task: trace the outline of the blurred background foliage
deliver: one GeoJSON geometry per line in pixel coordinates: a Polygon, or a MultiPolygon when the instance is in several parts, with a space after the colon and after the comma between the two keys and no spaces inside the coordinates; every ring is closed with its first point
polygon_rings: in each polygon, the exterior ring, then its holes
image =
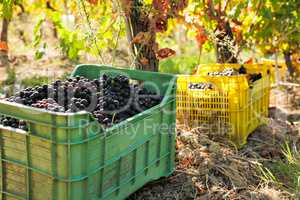
{"type": "MultiPolygon", "coordinates": [[[[8,37],[7,42],[9,49],[8,54],[12,55],[25,52],[31,55],[36,59],[43,59],[44,57],[59,56],[73,63],[88,62],[101,63],[129,67],[133,67],[136,61],[136,57],[131,50],[133,44],[128,37],[128,32],[126,24],[126,13],[132,2],[139,1],[144,13],[151,17],[164,16],[158,12],[161,8],[168,8],[166,24],[166,29],[162,31],[156,31],[156,41],[160,49],[169,48],[175,51],[177,55],[166,56],[160,59],[159,71],[173,73],[191,73],[194,67],[201,63],[212,63],[219,62],[222,48],[229,52],[237,61],[241,63],[251,58],[270,58],[274,57],[290,59],[292,55],[298,51],[300,38],[300,15],[298,11],[300,7],[300,2],[296,0],[264,0],[174,0],[77,0],[73,1],[67,0],[0,0],[3,25],[5,20],[9,20],[8,37]]],[[[4,30],[2,26],[2,35],[4,30]]]]}

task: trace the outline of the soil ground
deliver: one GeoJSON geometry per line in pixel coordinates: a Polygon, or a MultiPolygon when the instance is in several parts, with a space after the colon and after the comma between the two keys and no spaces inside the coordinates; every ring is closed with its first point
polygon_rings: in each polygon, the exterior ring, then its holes
{"type": "Polygon", "coordinates": [[[177,150],[176,154],[177,162],[177,168],[172,176],[150,183],[128,198],[128,200],[152,200],[156,199],[165,200],[222,200],[220,199],[229,200],[235,199],[240,200],[271,200],[298,199],[295,195],[272,184],[264,180],[260,169],[268,166],[276,160],[284,160],[283,152],[279,147],[283,146],[286,142],[294,142],[299,149],[299,126],[292,125],[287,122],[269,118],[268,125],[261,126],[248,138],[248,142],[242,149],[238,150],[231,146],[231,144],[224,142],[224,137],[220,137],[213,135],[199,128],[188,131],[182,130],[178,126],[177,139],[177,150]]]}

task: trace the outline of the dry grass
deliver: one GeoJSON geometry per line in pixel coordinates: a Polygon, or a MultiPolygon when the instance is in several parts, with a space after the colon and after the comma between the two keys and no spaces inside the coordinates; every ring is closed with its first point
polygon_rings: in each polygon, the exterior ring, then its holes
{"type": "MultiPolygon", "coordinates": [[[[240,150],[235,149],[232,144],[225,140],[223,135],[216,135],[203,128],[188,129],[182,126],[177,128],[177,169],[173,176],[168,178],[157,181],[148,185],[130,197],[129,200],[148,200],[159,199],[161,200],[172,199],[222,200],[232,200],[236,199],[241,200],[273,200],[296,199],[295,195],[290,192],[284,185],[280,183],[281,180],[272,181],[264,176],[264,172],[277,160],[285,160],[281,147],[286,141],[292,142],[298,141],[299,135],[291,128],[294,128],[285,122],[270,119],[270,124],[259,128],[249,138],[248,144],[240,150]]],[[[269,176],[273,176],[271,170],[269,176]]]]}

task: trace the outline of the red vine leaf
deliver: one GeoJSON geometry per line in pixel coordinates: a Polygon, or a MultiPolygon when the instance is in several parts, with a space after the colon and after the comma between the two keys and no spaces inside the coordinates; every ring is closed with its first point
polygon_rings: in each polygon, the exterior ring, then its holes
{"type": "Polygon", "coordinates": [[[139,32],[133,39],[131,42],[133,44],[146,44],[150,42],[151,38],[151,34],[148,32],[139,32]]]}
{"type": "Polygon", "coordinates": [[[8,51],[9,49],[7,42],[3,41],[0,41],[0,51],[8,51]]]}
{"type": "Polygon", "coordinates": [[[156,15],[154,19],[155,28],[155,32],[163,32],[167,31],[168,27],[168,17],[164,15],[156,15]]]}
{"type": "Polygon", "coordinates": [[[234,34],[235,32],[236,39],[236,41],[239,45],[243,40],[243,31],[242,33],[241,27],[235,24],[234,24],[231,29],[234,34]]]}
{"type": "Polygon", "coordinates": [[[169,6],[169,2],[170,4],[169,0],[153,0],[153,5],[154,9],[158,10],[161,14],[162,13],[166,14],[168,12],[169,6]]]}
{"type": "Polygon", "coordinates": [[[90,4],[97,5],[98,4],[98,0],[88,0],[88,1],[90,4]]]}
{"type": "Polygon", "coordinates": [[[253,58],[252,58],[248,59],[248,60],[243,63],[245,64],[253,64],[254,63],[253,58]]]}
{"type": "Polygon", "coordinates": [[[204,43],[208,40],[208,38],[203,27],[198,27],[196,35],[196,40],[198,44],[199,48],[201,48],[204,43]]]}
{"type": "Polygon", "coordinates": [[[188,5],[188,0],[176,0],[178,1],[173,1],[173,3],[171,5],[171,10],[173,14],[173,15],[178,16],[179,14],[179,12],[183,11],[188,5]]]}
{"type": "Polygon", "coordinates": [[[157,59],[161,60],[167,58],[171,56],[176,55],[176,52],[173,50],[169,48],[163,48],[159,50],[156,52],[156,55],[157,59]]]}
{"type": "Polygon", "coordinates": [[[235,32],[236,33],[240,31],[240,29],[237,25],[233,25],[232,28],[232,32],[235,32]]]}

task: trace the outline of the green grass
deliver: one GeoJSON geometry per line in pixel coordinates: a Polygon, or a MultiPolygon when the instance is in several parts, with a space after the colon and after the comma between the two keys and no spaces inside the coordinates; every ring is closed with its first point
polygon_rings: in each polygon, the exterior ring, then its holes
{"type": "Polygon", "coordinates": [[[295,195],[296,199],[300,199],[300,154],[297,152],[293,152],[287,143],[283,146],[283,149],[282,151],[284,156],[284,160],[277,160],[271,163],[269,167],[267,168],[259,166],[261,173],[262,171],[262,175],[261,179],[265,182],[274,184],[283,189],[286,190],[295,195]]]}
{"type": "Polygon", "coordinates": [[[21,85],[25,87],[33,87],[45,84],[48,84],[49,80],[50,79],[46,76],[34,75],[34,76],[26,78],[21,81],[21,85]]]}
{"type": "Polygon", "coordinates": [[[283,153],[285,157],[285,161],[279,161],[275,167],[276,171],[285,179],[287,179],[283,182],[283,186],[284,185],[296,195],[299,200],[300,198],[300,156],[298,152],[292,152],[288,144],[286,144],[283,149],[283,153]]]}
{"type": "Polygon", "coordinates": [[[7,77],[5,81],[4,82],[5,85],[11,85],[15,84],[16,80],[16,75],[15,68],[11,67],[7,67],[6,72],[7,73],[7,77]]]}
{"type": "MultiPolygon", "coordinates": [[[[52,79],[46,76],[44,76],[34,75],[34,76],[26,78],[21,81],[21,85],[26,88],[27,87],[33,87],[45,84],[49,84],[49,81],[50,83],[52,79]]],[[[60,77],[56,79],[64,80],[68,78],[70,74],[71,73],[66,72],[60,77]]]]}

